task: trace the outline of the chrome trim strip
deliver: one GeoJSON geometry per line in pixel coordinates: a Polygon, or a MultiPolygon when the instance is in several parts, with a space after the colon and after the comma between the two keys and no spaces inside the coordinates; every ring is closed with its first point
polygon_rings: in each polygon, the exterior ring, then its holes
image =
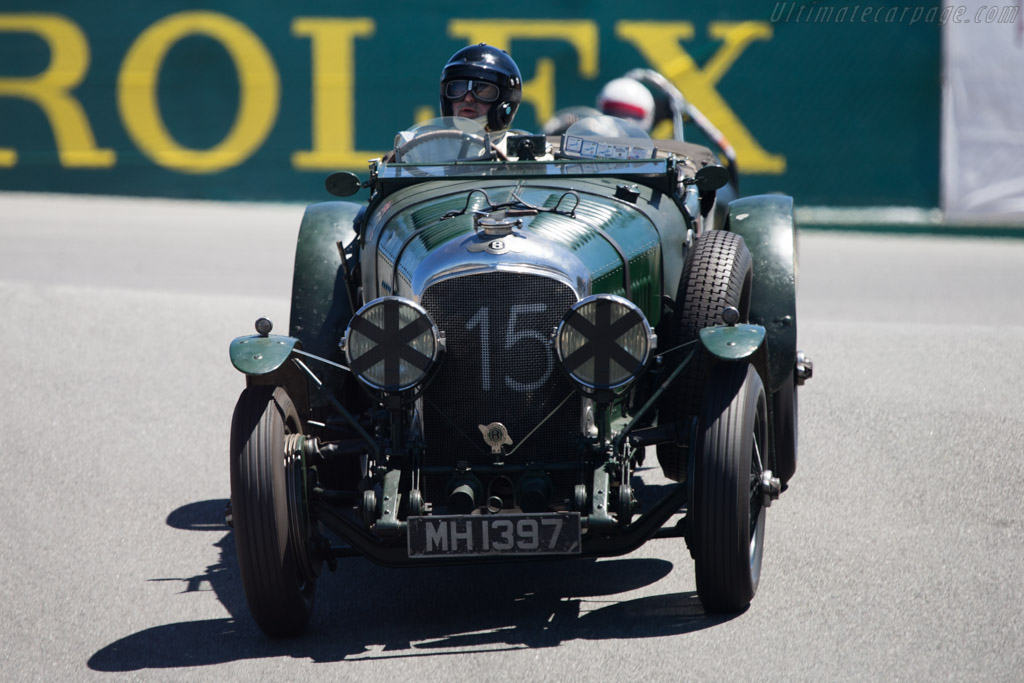
{"type": "MultiPolygon", "coordinates": [[[[435,274],[428,279],[424,285],[421,292],[417,293],[416,300],[420,300],[424,292],[431,287],[445,281],[456,278],[479,275],[494,272],[509,272],[542,277],[558,281],[573,291],[578,301],[582,298],[578,284],[574,282],[564,273],[557,270],[539,265],[503,263],[496,263],[491,265],[467,264],[461,268],[457,267],[435,274]]],[[[590,284],[589,279],[586,284],[588,291],[590,284]]]]}

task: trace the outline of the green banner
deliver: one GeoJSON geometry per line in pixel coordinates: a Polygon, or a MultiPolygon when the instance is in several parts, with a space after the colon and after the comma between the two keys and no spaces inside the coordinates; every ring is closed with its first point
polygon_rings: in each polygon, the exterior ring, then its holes
{"type": "Polygon", "coordinates": [[[744,193],[786,191],[802,205],[938,205],[941,23],[924,15],[913,21],[915,5],[899,18],[880,5],[864,17],[868,6],[826,2],[708,3],[637,0],[633,3],[524,0],[512,6],[402,0],[379,4],[297,1],[285,3],[220,2],[204,10],[189,2],[62,2],[4,0],[0,2],[0,189],[226,199],[312,201],[325,198],[321,178],[339,168],[365,172],[367,160],[390,148],[396,132],[438,112],[438,77],[445,60],[462,45],[484,41],[508,49],[524,75],[524,100],[514,125],[536,131],[560,107],[592,104],[603,83],[637,66],[660,71],[722,131],[736,149],[744,193]]]}

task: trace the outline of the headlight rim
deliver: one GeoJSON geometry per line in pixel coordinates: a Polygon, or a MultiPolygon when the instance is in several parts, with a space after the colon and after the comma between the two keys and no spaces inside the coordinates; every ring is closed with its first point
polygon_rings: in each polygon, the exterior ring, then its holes
{"type": "MultiPolygon", "coordinates": [[[[573,383],[585,393],[591,395],[607,392],[622,393],[640,377],[649,363],[654,350],[655,336],[649,322],[638,305],[622,296],[604,293],[590,295],[576,302],[566,313],[555,330],[554,339],[555,352],[560,366],[573,383]],[[588,381],[566,367],[566,357],[563,353],[562,342],[562,335],[572,315],[583,315],[578,312],[584,307],[602,300],[622,305],[638,317],[643,329],[644,349],[643,359],[638,359],[630,353],[630,355],[636,362],[635,370],[620,381],[605,385],[588,381]]],[[[623,332],[616,339],[627,333],[623,332]]]]}
{"type": "MultiPolygon", "coordinates": [[[[444,348],[443,338],[434,320],[423,306],[409,298],[393,295],[376,298],[364,304],[353,314],[346,328],[344,339],[344,350],[346,362],[351,372],[366,388],[387,394],[399,394],[411,391],[423,386],[431,379],[440,363],[444,348]],[[431,333],[433,351],[428,360],[428,365],[414,381],[396,384],[383,384],[372,381],[364,372],[357,369],[361,357],[352,359],[352,342],[353,324],[357,319],[366,319],[366,313],[379,306],[387,305],[388,302],[396,302],[401,305],[410,307],[430,325],[418,334],[428,331],[431,333]]],[[[408,323],[399,329],[405,329],[413,323],[408,323]]],[[[369,367],[375,367],[377,362],[369,367]]],[[[362,334],[356,329],[357,334],[362,334]]]]}

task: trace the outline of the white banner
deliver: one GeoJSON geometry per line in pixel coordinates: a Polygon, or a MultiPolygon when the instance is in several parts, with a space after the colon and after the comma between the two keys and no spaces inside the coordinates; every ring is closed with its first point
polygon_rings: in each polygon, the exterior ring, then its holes
{"type": "Polygon", "coordinates": [[[944,60],[942,158],[942,205],[948,221],[1004,221],[1024,218],[1024,19],[1021,15],[1021,0],[1011,0],[1000,5],[985,4],[979,0],[971,0],[957,7],[958,11],[944,26],[944,60]]]}

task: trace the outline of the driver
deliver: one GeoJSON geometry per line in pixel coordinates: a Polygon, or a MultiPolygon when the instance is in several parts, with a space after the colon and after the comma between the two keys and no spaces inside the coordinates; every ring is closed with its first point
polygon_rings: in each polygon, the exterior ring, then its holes
{"type": "Polygon", "coordinates": [[[522,78],[517,65],[506,52],[490,45],[481,43],[463,48],[454,53],[442,70],[440,86],[440,103],[441,115],[472,118],[480,122],[488,132],[502,134],[509,128],[519,106],[522,96],[522,78]]]}

